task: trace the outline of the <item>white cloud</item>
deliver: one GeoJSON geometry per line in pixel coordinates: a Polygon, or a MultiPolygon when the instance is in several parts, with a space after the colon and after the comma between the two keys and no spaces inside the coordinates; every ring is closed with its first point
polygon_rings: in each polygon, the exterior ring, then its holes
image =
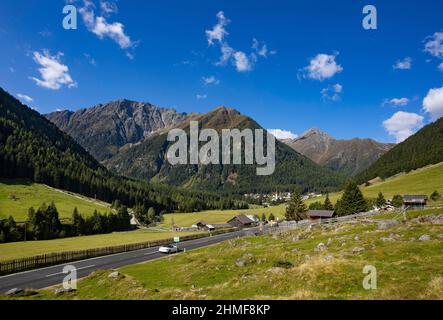
{"type": "Polygon", "coordinates": [[[30,77],[38,86],[49,89],[54,90],[58,90],[64,85],[69,88],[76,87],[77,83],[74,81],[69,73],[69,69],[67,65],[62,64],[60,60],[63,55],[64,54],[60,52],[54,56],[50,55],[49,51],[44,50],[42,54],[38,52],[33,52],[33,58],[36,63],[41,66],[38,70],[41,75],[41,79],[30,77]]]}
{"type": "Polygon", "coordinates": [[[217,20],[217,24],[210,30],[206,30],[206,36],[209,46],[217,44],[220,46],[221,55],[219,61],[214,65],[220,66],[224,66],[229,62],[231,62],[238,72],[247,72],[252,70],[259,57],[265,58],[276,53],[275,50],[269,51],[266,44],[264,42],[260,42],[254,38],[252,48],[254,51],[249,54],[235,49],[229,45],[226,39],[229,34],[226,29],[226,26],[231,22],[225,15],[223,11],[221,11],[216,14],[217,20]]]}
{"type": "Polygon", "coordinates": [[[202,100],[207,99],[208,96],[205,94],[197,94],[196,97],[198,100],[202,100]]]}
{"type": "Polygon", "coordinates": [[[280,140],[291,139],[295,139],[299,136],[290,131],[279,129],[268,129],[267,131],[273,135],[278,139],[280,140]]]}
{"type": "Polygon", "coordinates": [[[387,100],[384,102],[395,106],[405,106],[409,103],[409,99],[407,98],[392,98],[394,99],[387,100]]]}
{"type": "Polygon", "coordinates": [[[270,55],[275,55],[277,52],[274,50],[269,51],[265,42],[260,42],[255,38],[254,37],[253,42],[252,49],[254,49],[256,53],[260,56],[264,58],[266,58],[270,55]]]}
{"type": "Polygon", "coordinates": [[[443,32],[437,32],[430,36],[425,39],[425,49],[424,51],[429,53],[430,54],[435,57],[442,58],[443,58],[443,32]]]}
{"type": "Polygon", "coordinates": [[[338,73],[342,72],[343,70],[342,66],[336,63],[336,58],[338,54],[333,55],[323,54],[319,54],[311,60],[309,65],[303,69],[304,77],[316,80],[321,81],[331,78],[338,73]]]}
{"type": "Polygon", "coordinates": [[[213,76],[210,76],[206,77],[202,77],[202,81],[203,81],[205,85],[216,85],[220,84],[220,80],[219,80],[213,76]]]}
{"type": "MultiPolygon", "coordinates": [[[[84,0],[84,5],[79,11],[88,30],[96,35],[101,39],[107,37],[111,39],[117,43],[122,49],[127,49],[135,47],[136,44],[132,41],[130,37],[125,33],[123,24],[119,22],[108,23],[105,17],[101,16],[96,17],[94,11],[95,7],[94,3],[90,0],[84,0]]],[[[101,1],[101,8],[103,13],[108,14],[117,12],[118,9],[115,3],[111,2],[101,1]]]]}
{"type": "Polygon", "coordinates": [[[235,52],[236,51],[227,44],[228,43],[223,43],[221,46],[221,52],[222,54],[220,58],[219,62],[216,63],[216,65],[222,66],[226,64],[231,58],[235,52]]]}
{"type": "Polygon", "coordinates": [[[343,86],[342,85],[337,83],[337,85],[336,83],[333,87],[336,93],[341,93],[343,89],[343,86]]]}
{"type": "Polygon", "coordinates": [[[251,71],[253,67],[253,65],[251,61],[246,55],[244,52],[239,51],[234,53],[234,64],[238,72],[244,72],[251,71]]]}
{"type": "Polygon", "coordinates": [[[431,117],[433,121],[438,119],[443,116],[443,87],[439,88],[433,89],[431,89],[426,96],[423,101],[423,109],[427,112],[431,114],[431,117]]]}
{"type": "Polygon", "coordinates": [[[97,16],[94,27],[90,30],[94,33],[101,39],[108,37],[112,39],[123,49],[130,48],[133,44],[129,36],[126,35],[124,31],[124,25],[118,22],[111,23],[107,23],[106,19],[103,17],[98,17],[97,16]]]}
{"type": "Polygon", "coordinates": [[[34,99],[33,98],[29,96],[24,94],[19,93],[18,92],[17,97],[20,99],[28,103],[30,103],[34,101],[34,99]]]}
{"type": "Polygon", "coordinates": [[[423,126],[423,117],[415,113],[410,113],[402,111],[399,111],[390,118],[384,121],[383,125],[388,134],[396,138],[397,144],[405,140],[412,135],[419,129],[423,126]]]}
{"type": "Polygon", "coordinates": [[[443,63],[441,63],[438,67],[438,68],[442,73],[443,71],[443,63]]]}
{"type": "Polygon", "coordinates": [[[341,84],[337,83],[337,84],[328,87],[321,90],[322,97],[326,100],[338,101],[341,99],[340,95],[343,91],[343,87],[341,84]]]}
{"type": "Polygon", "coordinates": [[[84,56],[88,62],[89,63],[94,66],[98,65],[96,64],[96,60],[89,54],[84,54],[84,56]]]}
{"type": "Polygon", "coordinates": [[[118,8],[116,3],[112,1],[107,1],[101,0],[100,2],[100,6],[102,14],[106,16],[112,14],[116,13],[118,12],[118,8]]]}
{"type": "Polygon", "coordinates": [[[225,16],[223,11],[219,11],[216,16],[218,20],[218,23],[214,26],[212,30],[206,30],[206,34],[209,45],[213,45],[214,41],[218,41],[221,45],[223,42],[225,37],[229,34],[226,30],[225,27],[231,22],[225,16]]]}
{"type": "Polygon", "coordinates": [[[404,70],[408,70],[412,68],[412,58],[408,57],[407,57],[402,60],[398,60],[393,66],[394,69],[404,70]]]}

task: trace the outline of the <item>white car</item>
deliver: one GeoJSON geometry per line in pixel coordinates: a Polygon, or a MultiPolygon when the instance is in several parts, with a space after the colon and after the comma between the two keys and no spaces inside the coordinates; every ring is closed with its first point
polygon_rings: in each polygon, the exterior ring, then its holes
{"type": "Polygon", "coordinates": [[[166,246],[162,246],[159,248],[159,252],[168,254],[173,253],[177,253],[178,251],[178,247],[175,245],[170,245],[166,246]]]}

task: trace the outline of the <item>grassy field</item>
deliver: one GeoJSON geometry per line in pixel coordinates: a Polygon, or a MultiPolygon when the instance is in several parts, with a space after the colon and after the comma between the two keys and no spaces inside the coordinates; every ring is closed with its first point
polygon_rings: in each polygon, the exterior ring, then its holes
{"type": "MultiPolygon", "coordinates": [[[[397,194],[403,195],[406,194],[421,194],[429,196],[433,192],[436,190],[443,194],[443,161],[442,163],[413,171],[406,174],[401,174],[377,183],[367,187],[362,187],[361,189],[365,197],[370,198],[376,198],[379,192],[382,192],[387,199],[392,197],[397,194]]],[[[341,193],[334,193],[330,195],[330,200],[334,203],[341,197],[341,193]]],[[[317,201],[324,201],[324,197],[319,198],[306,201],[307,204],[317,201]]],[[[428,204],[443,204],[443,199],[437,202],[431,202],[428,204]]]]}
{"type": "MultiPolygon", "coordinates": [[[[367,187],[360,187],[366,198],[376,198],[379,192],[382,192],[387,199],[392,197],[397,194],[403,195],[406,194],[424,194],[429,196],[432,192],[436,190],[443,194],[443,163],[413,171],[407,174],[402,174],[392,178],[367,187]]],[[[202,220],[208,223],[225,223],[231,218],[239,214],[257,214],[260,218],[263,212],[268,216],[271,212],[276,217],[283,219],[285,212],[285,204],[273,207],[265,208],[257,208],[245,210],[228,210],[224,211],[218,210],[204,211],[196,213],[187,213],[169,214],[165,215],[164,227],[169,227],[173,224],[180,226],[190,226],[202,220]]],[[[330,194],[330,199],[334,204],[341,196],[341,192],[330,194]]],[[[306,200],[307,205],[317,201],[324,202],[324,196],[313,199],[306,200]]],[[[430,202],[429,205],[434,205],[443,204],[443,199],[437,202],[430,202]]]]}
{"type": "Polygon", "coordinates": [[[169,232],[153,231],[140,229],[135,231],[113,233],[109,234],[98,235],[41,241],[34,241],[0,244],[0,261],[8,260],[56,252],[73,251],[121,245],[172,238],[176,236],[184,236],[197,233],[195,232],[169,232]]]}
{"type": "MultiPolygon", "coordinates": [[[[216,299],[422,299],[443,299],[443,268],[442,241],[443,225],[409,221],[387,230],[378,230],[376,223],[368,222],[326,225],[279,234],[230,240],[221,244],[145,263],[120,268],[121,275],[116,279],[108,278],[109,271],[98,271],[79,283],[77,292],[55,295],[53,288],[40,291],[27,298],[34,299],[216,299]],[[377,290],[364,290],[362,283],[365,276],[362,269],[369,264],[377,269],[377,290]],[[425,234],[431,237],[431,241],[420,241],[416,239],[425,234]],[[319,243],[328,244],[324,251],[315,250],[319,243]],[[395,240],[384,241],[388,236],[395,240]]],[[[431,214],[435,211],[415,212],[415,215],[431,214]]]]}
{"type": "Polygon", "coordinates": [[[16,221],[26,221],[28,210],[31,207],[38,208],[44,201],[48,204],[53,200],[59,212],[61,218],[70,218],[75,207],[77,207],[79,211],[82,215],[90,215],[96,210],[102,213],[110,211],[109,204],[92,199],[79,195],[51,188],[45,185],[32,183],[25,181],[16,181],[0,180],[0,218],[13,216],[16,221]],[[10,197],[12,195],[16,196],[16,200],[11,200],[10,197]]]}
{"type": "Polygon", "coordinates": [[[194,213],[186,213],[168,214],[164,215],[164,223],[161,225],[164,227],[171,227],[173,223],[179,226],[190,226],[202,220],[208,223],[225,223],[233,217],[240,214],[255,214],[261,217],[264,212],[268,218],[271,213],[277,218],[283,219],[284,217],[285,208],[283,204],[278,206],[265,208],[259,208],[240,210],[215,210],[205,211],[194,213]]]}

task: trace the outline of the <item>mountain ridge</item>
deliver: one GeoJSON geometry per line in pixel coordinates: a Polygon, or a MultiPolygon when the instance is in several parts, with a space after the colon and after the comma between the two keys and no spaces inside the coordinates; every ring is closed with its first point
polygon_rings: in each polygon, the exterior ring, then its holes
{"type": "Polygon", "coordinates": [[[310,128],[297,138],[293,139],[286,139],[282,141],[295,150],[311,159],[316,163],[329,168],[334,171],[350,176],[352,176],[362,171],[368,167],[374,162],[383,154],[390,150],[394,145],[381,143],[369,138],[356,138],[345,140],[336,139],[317,128],[310,128]]]}
{"type": "MultiPolygon", "coordinates": [[[[306,157],[293,150],[281,142],[276,141],[276,169],[274,175],[267,177],[260,177],[256,175],[254,166],[246,165],[195,165],[171,166],[166,160],[166,152],[171,143],[167,141],[167,129],[161,129],[137,145],[130,146],[104,162],[107,167],[118,173],[129,177],[175,185],[184,187],[211,190],[221,190],[238,193],[251,191],[268,192],[275,190],[276,188],[290,190],[297,186],[304,191],[324,191],[338,188],[343,181],[341,177],[318,165],[306,157]]],[[[187,120],[179,123],[174,127],[189,131],[189,121],[198,121],[201,129],[208,128],[215,129],[219,134],[222,129],[263,129],[258,123],[251,118],[242,114],[236,109],[220,106],[207,113],[190,116],[187,120]]]]}
{"type": "Polygon", "coordinates": [[[135,144],[140,142],[149,135],[158,130],[175,124],[183,120],[189,116],[185,113],[179,113],[174,109],[163,108],[157,107],[149,103],[139,102],[126,99],[119,99],[103,104],[99,104],[89,108],[84,108],[75,112],[69,111],[64,111],[56,112],[45,115],[45,117],[58,126],[61,130],[70,135],[78,142],[98,160],[102,161],[110,158],[117,153],[120,148],[128,144],[135,144]]]}
{"type": "Polygon", "coordinates": [[[407,172],[424,167],[428,165],[436,164],[443,161],[443,117],[442,117],[422,128],[404,141],[398,144],[369,167],[365,170],[356,176],[356,180],[362,184],[378,177],[384,179],[403,172],[407,172]]]}

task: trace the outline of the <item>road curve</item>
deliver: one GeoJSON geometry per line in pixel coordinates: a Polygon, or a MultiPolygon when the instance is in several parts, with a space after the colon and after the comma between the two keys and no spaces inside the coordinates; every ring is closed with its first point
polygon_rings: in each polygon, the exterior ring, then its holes
{"type": "MultiPolygon", "coordinates": [[[[159,247],[153,247],[140,250],[127,252],[84,260],[23,272],[0,277],[0,294],[4,294],[11,289],[15,288],[24,289],[40,289],[55,285],[62,284],[63,278],[67,275],[62,272],[65,265],[71,265],[77,268],[77,276],[79,279],[87,276],[97,270],[105,270],[114,269],[159,258],[165,255],[158,252],[159,247]]],[[[177,246],[182,250],[191,250],[207,246],[238,237],[242,237],[253,232],[258,231],[258,227],[252,229],[242,230],[184,242],[181,243],[177,246]]]]}

